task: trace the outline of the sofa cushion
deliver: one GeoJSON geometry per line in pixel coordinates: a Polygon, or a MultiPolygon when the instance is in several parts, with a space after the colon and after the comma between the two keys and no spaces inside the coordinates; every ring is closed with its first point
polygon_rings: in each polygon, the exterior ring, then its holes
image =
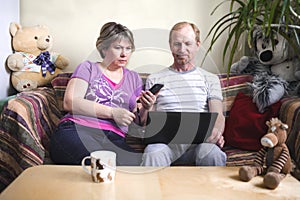
{"type": "Polygon", "coordinates": [[[253,165],[254,164],[257,152],[257,151],[244,150],[240,149],[230,146],[226,146],[221,149],[227,154],[226,166],[230,167],[237,166],[253,165]]]}
{"type": "Polygon", "coordinates": [[[224,134],[226,144],[234,147],[246,150],[253,150],[257,151],[262,147],[260,143],[260,138],[266,133],[268,128],[265,122],[269,120],[273,117],[278,117],[281,104],[281,102],[279,101],[272,105],[268,107],[264,113],[260,113],[255,103],[252,102],[251,96],[246,95],[239,91],[235,99],[228,118],[227,117],[224,134]]]}
{"type": "Polygon", "coordinates": [[[236,96],[238,92],[242,92],[245,94],[250,94],[250,89],[247,83],[252,81],[253,77],[252,75],[244,74],[241,75],[231,74],[229,76],[226,74],[218,74],[219,77],[222,89],[223,101],[223,106],[224,114],[227,118],[228,116],[236,96]]]}

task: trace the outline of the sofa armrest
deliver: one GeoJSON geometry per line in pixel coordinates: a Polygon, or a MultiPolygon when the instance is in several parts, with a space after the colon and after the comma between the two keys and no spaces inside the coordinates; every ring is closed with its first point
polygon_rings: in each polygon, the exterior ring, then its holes
{"type": "Polygon", "coordinates": [[[0,169],[1,173],[0,176],[1,184],[8,184],[19,174],[25,169],[32,166],[43,164],[44,159],[48,152],[49,143],[51,134],[62,116],[58,108],[53,88],[42,87],[31,91],[18,93],[15,98],[10,99],[4,107],[0,116],[0,169]]]}
{"type": "Polygon", "coordinates": [[[286,143],[289,149],[292,158],[295,162],[297,168],[300,169],[300,98],[299,98],[293,97],[295,98],[289,98],[285,99],[281,106],[279,116],[280,120],[288,125],[288,135],[286,143]]]}
{"type": "Polygon", "coordinates": [[[72,74],[73,73],[61,73],[63,74],[58,74],[51,82],[51,84],[55,91],[55,94],[58,105],[58,107],[62,114],[66,114],[66,113],[63,108],[63,102],[64,96],[66,89],[68,83],[71,78],[72,74]]]}

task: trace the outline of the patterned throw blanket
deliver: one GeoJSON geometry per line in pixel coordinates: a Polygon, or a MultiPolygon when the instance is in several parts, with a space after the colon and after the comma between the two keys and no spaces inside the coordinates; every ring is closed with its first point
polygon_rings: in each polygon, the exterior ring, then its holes
{"type": "Polygon", "coordinates": [[[288,133],[288,137],[286,143],[288,145],[291,156],[294,161],[297,168],[300,169],[300,98],[290,98],[286,100],[285,100],[281,107],[280,111],[279,118],[289,126],[288,133]]]}
{"type": "Polygon", "coordinates": [[[42,87],[33,91],[20,93],[14,98],[8,101],[8,104],[4,107],[0,117],[0,192],[21,173],[25,169],[32,166],[43,164],[45,156],[48,156],[48,148],[50,135],[61,117],[61,114],[57,107],[57,103],[54,90],[52,88],[42,87]]]}

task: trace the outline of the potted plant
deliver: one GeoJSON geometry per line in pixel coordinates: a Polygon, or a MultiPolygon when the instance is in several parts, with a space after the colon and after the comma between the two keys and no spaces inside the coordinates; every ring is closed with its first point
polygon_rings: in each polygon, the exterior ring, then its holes
{"type": "Polygon", "coordinates": [[[225,0],[216,6],[211,15],[221,6],[226,3],[230,3],[229,12],[224,14],[211,28],[208,33],[207,38],[211,37],[210,45],[205,56],[211,51],[214,45],[220,37],[223,34],[227,32],[228,36],[224,45],[223,54],[223,64],[225,61],[225,57],[229,55],[228,59],[227,73],[229,73],[236,51],[244,37],[246,38],[249,48],[253,47],[254,41],[252,35],[256,28],[258,27],[262,28],[263,36],[270,39],[273,45],[274,43],[275,34],[281,34],[289,43],[293,48],[297,55],[300,56],[300,41],[299,37],[300,27],[300,0],[225,0]]]}

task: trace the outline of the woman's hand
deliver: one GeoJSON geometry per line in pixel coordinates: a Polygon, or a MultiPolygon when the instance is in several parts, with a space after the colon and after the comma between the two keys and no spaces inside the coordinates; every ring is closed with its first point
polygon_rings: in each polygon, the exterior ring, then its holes
{"type": "Polygon", "coordinates": [[[111,112],[112,118],[118,125],[123,126],[129,126],[129,125],[135,118],[135,114],[123,108],[111,108],[111,112]]]}
{"type": "Polygon", "coordinates": [[[156,95],[153,94],[149,91],[142,91],[141,96],[140,95],[139,100],[142,105],[144,109],[149,110],[151,109],[154,104],[156,100],[156,95]]]}

